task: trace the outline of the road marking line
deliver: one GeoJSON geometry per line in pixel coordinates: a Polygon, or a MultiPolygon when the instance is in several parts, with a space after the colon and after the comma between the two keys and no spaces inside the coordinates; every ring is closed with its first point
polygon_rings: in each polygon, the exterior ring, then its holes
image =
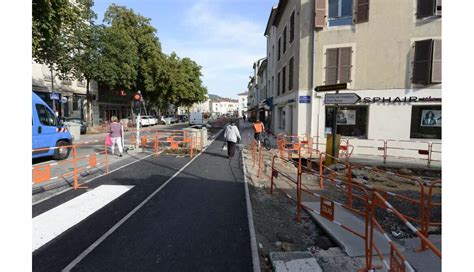
{"type": "Polygon", "coordinates": [[[35,217],[32,219],[33,231],[33,252],[64,232],[82,221],[132,188],[134,186],[112,185],[101,185],[93,190],[79,196],[52,209],[35,217]]]}
{"type": "MultiPolygon", "coordinates": [[[[74,189],[74,187],[70,187],[66,189],[65,189],[54,194],[38,201],[32,203],[33,206],[40,203],[52,198],[65,192],[74,189]]],[[[155,154],[150,154],[146,156],[137,160],[131,162],[117,168],[109,171],[108,174],[112,173],[121,169],[125,167],[130,165],[148,158],[149,157],[154,155],[155,154]]],[[[83,184],[85,184],[91,182],[96,179],[101,177],[107,175],[107,173],[104,173],[99,175],[96,177],[92,178],[88,180],[85,180],[83,184]]],[[[110,162],[109,166],[118,162],[120,161],[115,161],[111,163],[110,162]]],[[[100,162],[103,163],[105,162],[100,162]]]]}
{"type": "Polygon", "coordinates": [[[222,133],[223,129],[218,132],[215,138],[211,140],[209,144],[197,155],[193,158],[166,181],[143,201],[105,233],[96,241],[92,244],[63,269],[61,270],[67,272],[69,271],[80,262],[91,252],[97,247],[109,236],[124,223],[132,216],[143,206],[151,199],[186,168],[197,158],[207,150],[207,149],[220,134],[222,133]]]}
{"type": "Polygon", "coordinates": [[[253,271],[256,272],[260,272],[260,264],[258,254],[257,244],[255,230],[254,226],[253,217],[252,205],[250,199],[248,186],[247,173],[247,169],[243,152],[243,149],[241,149],[241,154],[243,166],[244,173],[245,189],[247,212],[248,221],[250,234],[250,239],[252,255],[253,271]]]}

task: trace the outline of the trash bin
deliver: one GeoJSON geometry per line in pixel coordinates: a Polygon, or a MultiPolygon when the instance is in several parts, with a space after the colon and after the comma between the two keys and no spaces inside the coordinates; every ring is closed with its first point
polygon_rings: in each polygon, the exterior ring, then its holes
{"type": "Polygon", "coordinates": [[[80,140],[80,135],[81,137],[80,131],[81,125],[79,124],[67,124],[67,127],[70,133],[73,140],[74,141],[76,142],[80,140]]]}
{"type": "Polygon", "coordinates": [[[197,150],[201,151],[201,149],[205,147],[207,144],[207,129],[203,126],[200,128],[192,128],[194,127],[183,128],[183,130],[188,131],[194,136],[192,137],[196,139],[201,143],[196,146],[196,148],[197,150]]]}

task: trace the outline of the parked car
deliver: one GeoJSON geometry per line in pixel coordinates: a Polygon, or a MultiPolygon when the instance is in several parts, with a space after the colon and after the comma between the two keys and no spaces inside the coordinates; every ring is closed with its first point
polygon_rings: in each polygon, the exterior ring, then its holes
{"type": "Polygon", "coordinates": [[[56,116],[51,108],[36,94],[32,91],[32,149],[43,149],[41,150],[33,151],[32,158],[37,158],[51,156],[57,160],[61,160],[66,159],[69,155],[71,148],[66,146],[72,145],[72,139],[69,131],[56,116]],[[58,147],[54,149],[49,149],[52,147],[58,147]]]}
{"type": "Polygon", "coordinates": [[[148,126],[150,125],[150,121],[148,116],[141,116],[140,119],[140,125],[143,127],[148,126]]]}
{"type": "Polygon", "coordinates": [[[174,123],[175,123],[179,120],[174,116],[162,116],[160,120],[161,122],[162,123],[168,125],[174,123]]]}
{"type": "Polygon", "coordinates": [[[148,121],[148,125],[152,126],[157,124],[157,119],[155,117],[151,116],[143,116],[140,118],[146,118],[148,121]]]}
{"type": "Polygon", "coordinates": [[[178,122],[187,122],[188,120],[188,116],[186,115],[179,115],[177,116],[178,122]]]}
{"type": "Polygon", "coordinates": [[[82,134],[86,134],[87,128],[87,127],[84,121],[79,118],[64,118],[64,124],[66,124],[66,125],[70,123],[73,124],[79,124],[81,126],[80,129],[80,133],[82,134]]]}

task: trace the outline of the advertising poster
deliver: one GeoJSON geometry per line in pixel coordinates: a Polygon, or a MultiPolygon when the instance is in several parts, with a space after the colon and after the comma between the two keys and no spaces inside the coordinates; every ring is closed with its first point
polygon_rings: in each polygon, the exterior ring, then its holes
{"type": "Polygon", "coordinates": [[[421,126],[424,127],[441,127],[441,110],[422,110],[421,121],[421,126]]]}
{"type": "Polygon", "coordinates": [[[336,121],[337,125],[355,125],[356,123],[356,110],[339,110],[337,116],[336,121]]]}

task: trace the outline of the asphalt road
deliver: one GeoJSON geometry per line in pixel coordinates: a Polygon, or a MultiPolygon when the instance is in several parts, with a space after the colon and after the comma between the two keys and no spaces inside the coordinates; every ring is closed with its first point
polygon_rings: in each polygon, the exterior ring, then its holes
{"type": "MultiPolygon", "coordinates": [[[[135,185],[132,189],[40,248],[33,253],[33,271],[59,271],[71,264],[71,271],[252,271],[252,263],[249,228],[247,216],[242,167],[238,154],[230,163],[222,150],[222,133],[211,146],[171,180],[161,190],[156,191],[173,175],[191,159],[172,156],[160,156],[156,159],[152,157],[136,163],[93,181],[88,185],[91,189],[104,184],[135,185]],[[112,227],[118,222],[122,222],[116,228],[112,227]],[[139,204],[143,204],[139,209],[135,209],[139,204]],[[130,211],[137,211],[130,215],[130,211]]],[[[84,191],[70,191],[33,206],[33,217],[37,216],[75,197],[84,191]]]]}

